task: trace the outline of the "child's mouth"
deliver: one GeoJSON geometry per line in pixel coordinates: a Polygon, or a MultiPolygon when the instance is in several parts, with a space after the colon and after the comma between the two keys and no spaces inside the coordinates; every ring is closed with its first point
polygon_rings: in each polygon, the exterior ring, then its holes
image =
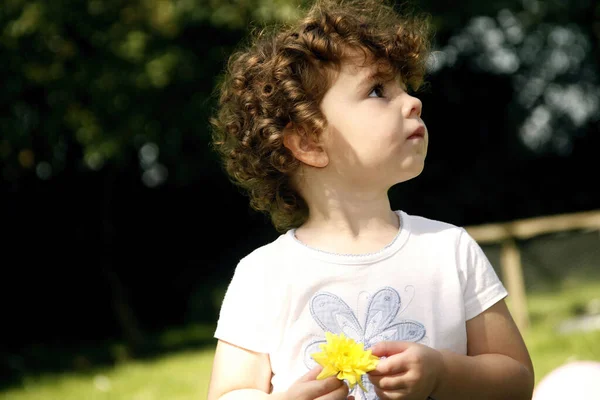
{"type": "Polygon", "coordinates": [[[421,126],[418,128],[407,138],[408,140],[413,139],[423,139],[425,135],[425,130],[424,126],[421,126]]]}

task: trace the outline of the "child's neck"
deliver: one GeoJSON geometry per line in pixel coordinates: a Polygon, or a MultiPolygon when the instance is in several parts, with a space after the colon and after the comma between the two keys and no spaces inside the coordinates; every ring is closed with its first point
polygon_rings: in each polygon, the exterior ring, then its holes
{"type": "Polygon", "coordinates": [[[398,233],[399,227],[399,217],[391,210],[388,196],[367,199],[356,198],[340,200],[330,196],[324,201],[309,201],[310,215],[306,223],[296,230],[296,238],[308,246],[327,252],[345,254],[360,254],[376,252],[392,242],[398,233]]]}

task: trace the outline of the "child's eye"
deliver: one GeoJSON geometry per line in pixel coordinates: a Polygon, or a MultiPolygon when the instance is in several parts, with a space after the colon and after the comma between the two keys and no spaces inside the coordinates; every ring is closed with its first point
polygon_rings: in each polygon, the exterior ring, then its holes
{"type": "Polygon", "coordinates": [[[369,94],[369,97],[378,98],[384,97],[384,87],[383,85],[378,83],[379,84],[374,85],[372,89],[369,94]]]}

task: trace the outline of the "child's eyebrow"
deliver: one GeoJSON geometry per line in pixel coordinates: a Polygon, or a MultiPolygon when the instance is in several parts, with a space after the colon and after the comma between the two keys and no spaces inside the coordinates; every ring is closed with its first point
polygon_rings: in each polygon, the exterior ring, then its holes
{"type": "Polygon", "coordinates": [[[376,83],[374,82],[385,80],[389,80],[390,78],[389,74],[386,74],[380,71],[373,71],[361,79],[357,85],[357,89],[360,91],[367,90],[371,84],[376,83]]]}
{"type": "Polygon", "coordinates": [[[364,91],[370,88],[370,86],[376,82],[386,83],[395,80],[404,88],[406,88],[406,85],[402,77],[388,71],[377,70],[373,70],[362,78],[357,85],[358,91],[364,91]]]}

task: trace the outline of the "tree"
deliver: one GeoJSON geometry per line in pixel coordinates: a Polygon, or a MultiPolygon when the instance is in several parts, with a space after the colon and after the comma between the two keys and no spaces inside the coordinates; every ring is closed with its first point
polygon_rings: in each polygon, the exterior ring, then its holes
{"type": "Polygon", "coordinates": [[[110,288],[112,303],[123,333],[133,349],[144,342],[143,332],[132,308],[124,273],[116,268],[115,219],[114,200],[123,184],[134,175],[150,189],[168,184],[177,188],[221,173],[208,146],[208,118],[213,100],[212,92],[227,55],[244,36],[247,24],[252,20],[262,22],[289,17],[295,12],[291,2],[256,0],[228,1],[185,1],[169,0],[124,2],[113,0],[70,1],[60,0],[51,2],[14,0],[3,3],[0,9],[0,26],[4,27],[0,36],[0,80],[4,83],[0,95],[0,157],[2,164],[2,189],[14,193],[30,190],[42,181],[64,189],[81,179],[101,185],[100,221],[88,220],[82,232],[97,238],[93,251],[102,256],[96,265],[110,288]]]}
{"type": "MultiPolygon", "coordinates": [[[[133,271],[124,271],[121,264],[141,258],[139,248],[146,246],[159,253],[143,255],[145,262],[171,258],[167,274],[179,274],[177,286],[164,297],[189,296],[193,282],[212,276],[225,280],[238,256],[274,235],[267,221],[247,211],[247,199],[229,185],[208,145],[208,118],[214,104],[213,91],[229,53],[243,40],[250,27],[294,17],[302,0],[133,0],[48,1],[6,0],[0,7],[0,131],[1,189],[11,211],[3,218],[3,227],[12,234],[8,250],[22,246],[34,226],[48,226],[44,240],[56,247],[68,242],[64,264],[78,264],[82,258],[111,294],[122,332],[134,343],[143,342],[143,322],[155,317],[153,297],[133,271]],[[181,256],[182,248],[194,249],[199,244],[182,233],[205,222],[194,214],[203,209],[220,218],[218,226],[210,226],[206,258],[192,258],[192,250],[181,256]],[[163,214],[176,209],[155,226],[169,236],[168,249],[158,249],[157,242],[148,238],[150,203],[163,214]]],[[[431,14],[436,34],[429,78],[431,90],[423,92],[424,116],[433,138],[424,175],[393,190],[393,201],[404,209],[462,225],[598,207],[600,197],[579,172],[595,167],[595,149],[598,145],[600,34],[597,21],[600,7],[593,1],[466,1],[459,6],[440,0],[422,0],[414,6],[431,14]]],[[[30,238],[27,245],[38,250],[42,238],[30,238]]],[[[169,277],[159,276],[155,282],[167,282],[169,277]]]]}

